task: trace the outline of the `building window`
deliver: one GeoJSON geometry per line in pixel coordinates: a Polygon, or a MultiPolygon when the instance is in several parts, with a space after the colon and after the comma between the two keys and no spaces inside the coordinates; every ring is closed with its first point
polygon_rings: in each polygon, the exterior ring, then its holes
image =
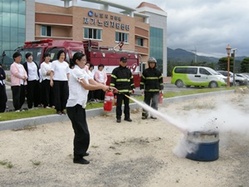
{"type": "Polygon", "coordinates": [[[43,25],[41,27],[41,35],[44,36],[51,36],[51,26],[47,26],[43,25]]]}
{"type": "Polygon", "coordinates": [[[164,38],[163,37],[163,29],[160,28],[150,27],[150,56],[152,56],[156,58],[157,60],[157,68],[162,71],[163,69],[163,60],[162,62],[164,50],[163,43],[164,38]]]}
{"type": "Polygon", "coordinates": [[[137,38],[136,40],[136,44],[140,46],[144,46],[144,39],[142,38],[137,38]]]}
{"type": "Polygon", "coordinates": [[[86,28],[84,28],[84,39],[96,39],[101,40],[102,38],[102,30],[100,29],[86,28]]]}
{"type": "Polygon", "coordinates": [[[116,32],[115,42],[116,41],[117,42],[121,42],[122,41],[126,43],[128,43],[128,33],[126,33],[116,32]]]}

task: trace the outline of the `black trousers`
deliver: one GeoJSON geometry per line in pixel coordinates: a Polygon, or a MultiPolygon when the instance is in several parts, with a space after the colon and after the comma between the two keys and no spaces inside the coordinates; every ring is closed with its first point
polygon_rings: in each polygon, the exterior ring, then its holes
{"type": "Polygon", "coordinates": [[[5,112],[7,100],[6,88],[5,85],[0,84],[0,112],[5,112]]]}
{"type": "MultiPolygon", "coordinates": [[[[145,92],[144,95],[144,102],[148,105],[152,107],[153,109],[158,110],[158,106],[159,92],[145,92]]],[[[142,116],[147,117],[148,117],[148,111],[147,111],[143,109],[142,116]]]]}
{"type": "Polygon", "coordinates": [[[27,86],[27,100],[28,108],[37,107],[39,103],[40,99],[40,93],[39,82],[38,80],[34,80],[32,81],[28,81],[27,86]]]}
{"type": "Polygon", "coordinates": [[[25,101],[25,89],[26,89],[24,85],[20,85],[22,86],[11,86],[12,94],[13,101],[13,105],[15,110],[20,110],[25,101]]]}
{"type": "Polygon", "coordinates": [[[95,90],[95,98],[100,100],[104,100],[105,94],[105,92],[101,89],[99,90],[95,90]]]}
{"type": "Polygon", "coordinates": [[[82,155],[86,153],[89,147],[90,141],[90,134],[88,128],[88,126],[86,120],[86,113],[84,108],[82,108],[82,106],[77,104],[76,106],[72,107],[67,107],[67,112],[68,116],[71,121],[74,132],[74,138],[73,142],[74,148],[73,153],[74,151],[74,156],[78,156],[82,155]]]}
{"type": "Polygon", "coordinates": [[[128,95],[128,96],[131,94],[127,93],[122,94],[117,94],[117,98],[116,111],[116,119],[121,119],[122,113],[122,103],[124,100],[124,111],[125,119],[129,119],[130,117],[130,111],[129,102],[129,98],[126,97],[125,94],[128,95]]]}
{"type": "Polygon", "coordinates": [[[95,98],[95,91],[89,91],[88,96],[88,101],[93,101],[95,98]]]}
{"type": "Polygon", "coordinates": [[[42,103],[44,107],[50,106],[50,107],[54,106],[53,95],[53,89],[50,85],[50,80],[46,80],[48,79],[44,80],[43,80],[41,84],[42,92],[42,103]]]}
{"type": "Polygon", "coordinates": [[[54,81],[53,92],[54,90],[54,100],[55,108],[57,111],[61,111],[61,112],[66,108],[66,104],[69,94],[69,92],[68,81],[54,81]]]}

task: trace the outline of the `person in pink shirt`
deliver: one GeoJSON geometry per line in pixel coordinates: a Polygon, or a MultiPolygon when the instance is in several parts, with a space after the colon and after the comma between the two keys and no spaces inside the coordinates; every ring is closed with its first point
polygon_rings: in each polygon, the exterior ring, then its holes
{"type": "MultiPolygon", "coordinates": [[[[95,72],[94,77],[95,81],[101,84],[106,85],[107,79],[107,75],[105,71],[104,70],[104,66],[103,64],[99,64],[98,66],[98,70],[95,72]]],[[[96,95],[96,99],[103,101],[104,99],[105,92],[102,90],[97,90],[95,91],[96,95]]]]}
{"type": "Polygon", "coordinates": [[[11,86],[13,102],[13,105],[16,112],[19,112],[21,108],[25,101],[25,87],[27,84],[27,74],[22,64],[21,65],[22,56],[20,52],[16,52],[13,54],[13,58],[14,62],[13,62],[10,67],[11,81],[11,86]]]}

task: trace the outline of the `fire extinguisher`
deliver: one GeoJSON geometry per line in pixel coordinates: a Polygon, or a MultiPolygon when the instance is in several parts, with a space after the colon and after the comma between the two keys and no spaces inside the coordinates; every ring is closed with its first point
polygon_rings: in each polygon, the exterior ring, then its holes
{"type": "Polygon", "coordinates": [[[164,97],[162,91],[161,93],[160,91],[158,100],[159,104],[162,104],[163,102],[164,97]]]}
{"type": "Polygon", "coordinates": [[[110,90],[108,90],[107,92],[106,90],[104,102],[104,107],[103,105],[104,111],[110,112],[111,110],[112,112],[112,108],[114,97],[114,95],[112,91],[110,90]]]}

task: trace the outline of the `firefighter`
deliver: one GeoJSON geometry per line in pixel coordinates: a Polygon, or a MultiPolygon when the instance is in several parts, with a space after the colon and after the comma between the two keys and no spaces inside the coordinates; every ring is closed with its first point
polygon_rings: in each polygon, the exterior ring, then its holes
{"type": "Polygon", "coordinates": [[[116,111],[116,122],[119,123],[121,122],[122,110],[122,103],[124,100],[124,120],[130,122],[132,122],[132,119],[130,117],[129,98],[128,99],[125,95],[129,96],[133,91],[134,87],[133,77],[132,73],[130,69],[126,67],[127,65],[127,58],[125,57],[121,57],[120,60],[119,65],[120,63],[119,67],[117,67],[112,71],[111,78],[110,86],[115,87],[117,88],[118,92],[116,95],[117,96],[116,111]]]}
{"type": "MultiPolygon", "coordinates": [[[[140,84],[140,88],[144,94],[144,102],[148,105],[152,107],[153,109],[158,110],[158,104],[159,96],[159,92],[162,92],[163,88],[163,81],[162,74],[156,67],[157,61],[154,57],[150,57],[148,60],[148,68],[143,71],[141,78],[140,84]]],[[[147,119],[148,117],[148,111],[147,111],[143,109],[142,114],[142,119],[147,119]]],[[[155,119],[157,118],[151,115],[150,117],[153,119],[155,119]]]]}

